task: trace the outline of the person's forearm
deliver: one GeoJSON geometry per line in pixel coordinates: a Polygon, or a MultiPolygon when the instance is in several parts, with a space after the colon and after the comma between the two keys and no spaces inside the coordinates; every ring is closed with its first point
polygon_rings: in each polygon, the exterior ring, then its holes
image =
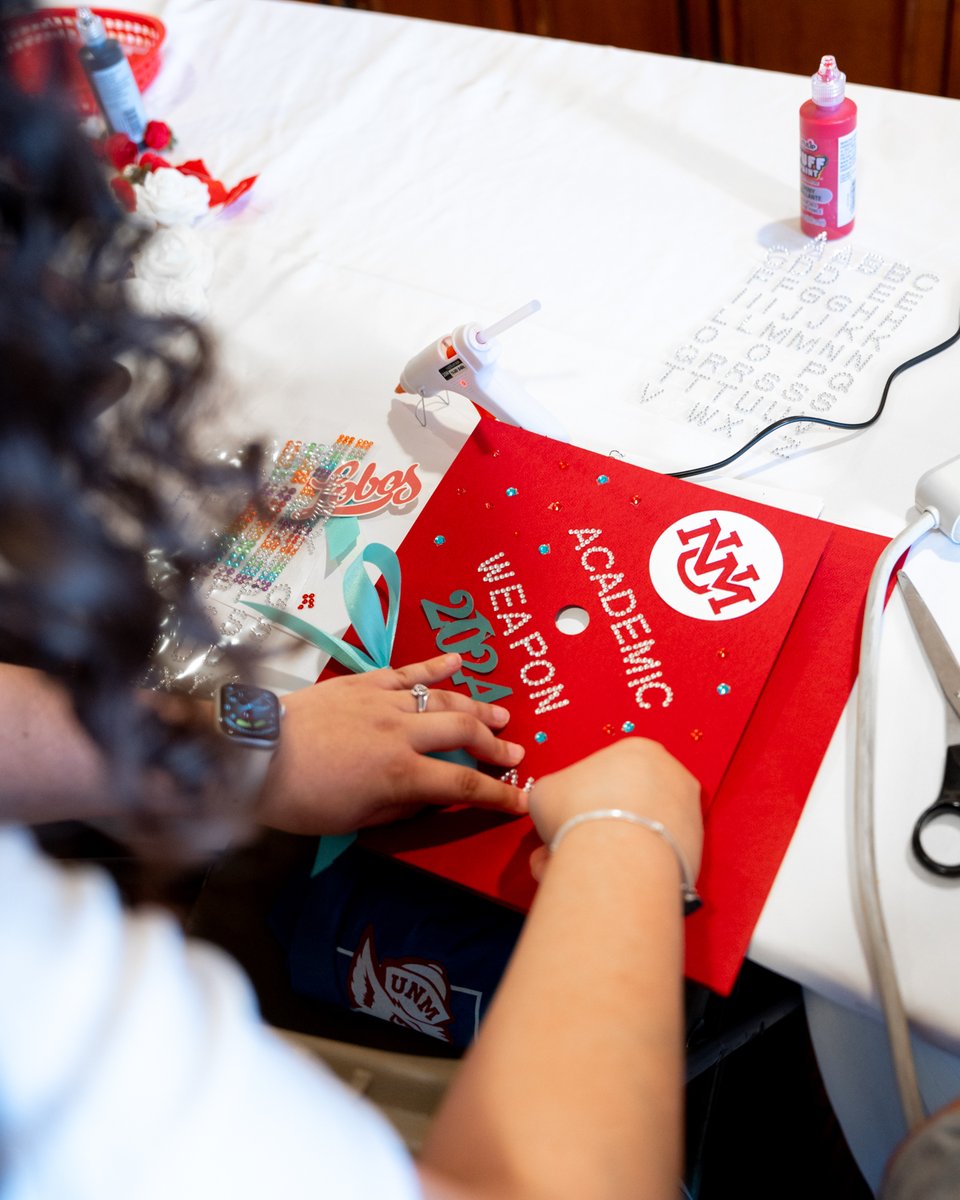
{"type": "Polygon", "coordinates": [[[428,1137],[421,1160],[426,1174],[453,1181],[467,1194],[530,1199],[588,1195],[594,1200],[675,1198],[681,1173],[682,1067],[682,923],[678,868],[672,852],[655,834],[617,821],[587,824],[565,838],[547,872],[516,951],[475,1046],[470,1051],[428,1137]]]}
{"type": "MultiPolygon", "coordinates": [[[[460,667],[459,655],[445,654],[421,663],[332,680],[287,696],[279,746],[265,781],[255,767],[262,751],[235,747],[231,754],[221,739],[223,772],[208,785],[203,810],[212,813],[226,796],[230,819],[242,812],[265,825],[307,835],[337,833],[408,816],[425,803],[449,803],[458,797],[468,804],[525,812],[525,794],[492,775],[430,757],[434,751],[465,748],[479,760],[503,769],[518,763],[523,750],[498,735],[508,713],[443,690],[431,690],[460,667]],[[418,715],[409,680],[431,687],[428,710],[418,715]]],[[[101,753],[76,718],[66,691],[38,671],[0,664],[0,719],[3,723],[3,770],[0,774],[0,821],[32,824],[63,819],[90,820],[130,815],[118,810],[119,798],[110,788],[101,753]]],[[[157,710],[171,724],[210,732],[214,727],[213,701],[188,695],[143,690],[134,701],[157,710]]],[[[184,804],[169,773],[157,769],[144,775],[140,796],[141,811],[151,810],[156,817],[182,817],[184,804]]]]}
{"type": "Polygon", "coordinates": [[[75,716],[66,692],[41,672],[0,663],[0,728],[4,730],[2,765],[0,772],[0,822],[33,824],[64,819],[86,819],[109,815],[109,793],[102,756],[75,716]]]}

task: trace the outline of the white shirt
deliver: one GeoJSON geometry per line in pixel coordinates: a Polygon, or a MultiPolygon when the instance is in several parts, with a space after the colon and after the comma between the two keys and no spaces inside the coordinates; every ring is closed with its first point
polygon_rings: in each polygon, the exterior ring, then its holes
{"type": "Polygon", "coordinates": [[[162,1200],[324,1197],[410,1200],[421,1195],[414,1167],[398,1136],[380,1114],[331,1074],[277,1038],[260,1022],[252,989],[235,964],[216,948],[186,940],[171,918],[154,911],[126,914],[111,880],[101,870],[85,867],[64,869],[42,857],[25,831],[0,827],[0,1199],[5,1200],[162,1200]]]}

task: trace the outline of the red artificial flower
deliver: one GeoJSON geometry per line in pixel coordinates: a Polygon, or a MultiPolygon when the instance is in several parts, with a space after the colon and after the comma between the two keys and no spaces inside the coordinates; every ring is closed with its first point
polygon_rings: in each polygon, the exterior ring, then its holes
{"type": "Polygon", "coordinates": [[[128,212],[135,212],[137,205],[135,190],[130,182],[120,174],[110,179],[110,185],[121,206],[128,212]]]}
{"type": "Polygon", "coordinates": [[[209,208],[227,207],[246,193],[258,179],[256,175],[245,178],[231,188],[212,176],[202,160],[192,160],[175,166],[157,150],[171,150],[175,143],[172,131],[164,121],[149,121],[146,127],[143,142],[147,148],[138,158],[138,147],[125,133],[115,133],[98,140],[93,147],[97,156],[108,161],[118,174],[109,181],[119,202],[127,211],[135,211],[137,207],[135,184],[142,183],[147,173],[163,169],[174,169],[185,175],[197,177],[207,187],[209,208]]]}
{"type": "Polygon", "coordinates": [[[210,208],[221,204],[225,207],[238,199],[250,189],[259,177],[255,176],[246,178],[232,188],[228,190],[223,183],[211,176],[202,160],[192,160],[178,166],[177,169],[183,174],[195,176],[205,183],[208,189],[210,208]]]}
{"type": "Polygon", "coordinates": [[[147,123],[143,141],[149,149],[154,151],[168,149],[173,145],[173,135],[169,126],[164,122],[153,120],[147,123]]]}
{"type": "Polygon", "coordinates": [[[226,197],[224,201],[224,207],[232,204],[249,190],[250,190],[259,176],[255,175],[242,180],[232,188],[228,190],[226,197]]]}
{"type": "Polygon", "coordinates": [[[227,191],[222,184],[211,176],[202,160],[191,160],[177,166],[178,170],[185,175],[194,176],[201,180],[207,187],[209,195],[209,206],[212,207],[223,202],[227,191]]]}
{"type": "Polygon", "coordinates": [[[149,151],[142,154],[139,158],[138,165],[146,170],[152,171],[163,168],[170,168],[171,164],[164,158],[160,155],[149,151]]]}
{"type": "Polygon", "coordinates": [[[106,155],[112,166],[119,172],[136,160],[138,151],[135,143],[125,133],[115,133],[107,137],[104,144],[106,155]]]}

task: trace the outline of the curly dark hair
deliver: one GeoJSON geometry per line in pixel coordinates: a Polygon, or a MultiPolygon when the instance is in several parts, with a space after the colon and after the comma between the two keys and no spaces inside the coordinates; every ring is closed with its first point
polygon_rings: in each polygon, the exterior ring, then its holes
{"type": "MultiPolygon", "coordinates": [[[[217,553],[216,538],[187,531],[174,516],[174,498],[192,495],[192,511],[208,513],[205,529],[222,528],[250,495],[258,469],[254,451],[233,467],[204,460],[191,436],[213,359],[204,331],[184,318],[148,316],[134,308],[124,287],[131,259],[146,237],[121,210],[71,106],[62,71],[64,50],[54,53],[49,83],[41,95],[28,95],[17,86],[0,44],[0,660],[41,669],[67,686],[81,723],[110,758],[114,780],[128,808],[135,810],[146,768],[158,767],[170,772],[183,792],[199,796],[217,757],[212,738],[166,724],[133,698],[164,617],[174,609],[183,634],[212,644],[217,638],[191,588],[191,577],[217,553]]],[[[12,14],[10,0],[0,0],[0,22],[12,14]]]]}

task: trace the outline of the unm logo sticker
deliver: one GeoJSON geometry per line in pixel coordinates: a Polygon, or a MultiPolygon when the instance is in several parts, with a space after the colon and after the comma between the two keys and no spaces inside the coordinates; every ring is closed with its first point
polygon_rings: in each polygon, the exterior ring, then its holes
{"type": "Polygon", "coordinates": [[[659,596],[676,611],[693,618],[708,621],[724,621],[744,616],[756,610],[774,594],[783,576],[783,556],[777,540],[767,528],[753,518],[731,511],[709,510],[690,514],[668,527],[657,540],[651,552],[649,567],[651,580],[659,596]]]}

